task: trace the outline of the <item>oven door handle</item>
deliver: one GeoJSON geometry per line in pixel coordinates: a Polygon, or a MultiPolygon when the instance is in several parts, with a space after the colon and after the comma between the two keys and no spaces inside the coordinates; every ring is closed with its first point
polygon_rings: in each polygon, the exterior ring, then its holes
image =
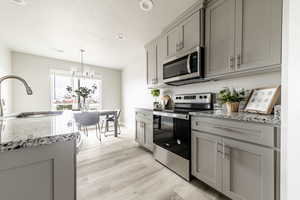
{"type": "Polygon", "coordinates": [[[189,54],[187,60],[187,70],[190,75],[191,73],[191,65],[190,67],[191,54],[189,54]]]}
{"type": "Polygon", "coordinates": [[[181,119],[185,120],[189,120],[189,115],[187,114],[169,113],[161,112],[153,112],[153,115],[166,117],[173,118],[181,119]]]}

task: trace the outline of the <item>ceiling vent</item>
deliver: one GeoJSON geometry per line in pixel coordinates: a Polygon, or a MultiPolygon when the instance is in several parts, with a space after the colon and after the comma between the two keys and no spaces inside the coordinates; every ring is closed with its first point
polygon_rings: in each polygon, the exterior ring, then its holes
{"type": "Polygon", "coordinates": [[[10,2],[17,5],[24,6],[27,4],[25,0],[10,0],[10,2]]]}
{"type": "Polygon", "coordinates": [[[154,4],[152,0],[141,0],[140,3],[140,8],[144,11],[148,12],[153,9],[154,4]]]}

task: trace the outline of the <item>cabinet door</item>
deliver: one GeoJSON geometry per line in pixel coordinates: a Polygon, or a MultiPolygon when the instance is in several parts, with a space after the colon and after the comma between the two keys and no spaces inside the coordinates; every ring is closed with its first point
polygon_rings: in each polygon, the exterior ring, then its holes
{"type": "Polygon", "coordinates": [[[221,191],[222,185],[222,174],[221,176],[222,170],[222,153],[220,153],[222,150],[221,142],[221,138],[203,133],[198,131],[196,132],[192,132],[192,175],[196,177],[214,188],[221,191]]]}
{"type": "Polygon", "coordinates": [[[210,77],[224,74],[229,72],[234,71],[234,59],[235,53],[234,49],[235,31],[235,0],[220,0],[208,5],[206,12],[206,37],[205,41],[206,45],[206,50],[205,52],[206,56],[205,63],[206,69],[206,73],[207,77],[210,77]]]}
{"type": "Polygon", "coordinates": [[[144,135],[145,135],[144,133],[143,122],[138,120],[136,120],[136,139],[135,137],[136,142],[140,144],[140,145],[144,145],[144,135]]]}
{"type": "Polygon", "coordinates": [[[282,22],[281,18],[282,14],[282,0],[238,0],[236,6],[237,4],[237,29],[236,38],[237,70],[241,71],[275,65],[279,65],[281,62],[281,26],[282,22]]]}
{"type": "Polygon", "coordinates": [[[166,52],[165,51],[166,58],[172,57],[176,55],[179,49],[179,44],[181,40],[180,39],[180,29],[179,27],[175,27],[166,34],[164,38],[164,42],[165,48],[164,48],[166,52]]]}
{"type": "Polygon", "coordinates": [[[147,61],[147,84],[150,86],[156,84],[157,78],[157,46],[156,42],[152,42],[146,49],[147,61]]]}
{"type": "Polygon", "coordinates": [[[179,33],[180,33],[180,38],[181,42],[179,44],[179,48],[181,52],[184,52],[189,50],[200,45],[200,11],[197,12],[188,18],[181,24],[179,28],[181,29],[179,33]]]}
{"type": "Polygon", "coordinates": [[[157,43],[157,82],[158,80],[157,84],[159,85],[163,84],[163,65],[164,59],[163,54],[164,56],[163,47],[163,40],[161,39],[159,39],[157,43]]]}
{"type": "Polygon", "coordinates": [[[234,200],[274,200],[274,150],[246,143],[238,142],[233,140],[223,139],[225,146],[225,159],[223,159],[223,193],[229,197],[234,200]]]}
{"type": "Polygon", "coordinates": [[[153,145],[154,147],[153,142],[153,123],[149,121],[150,122],[145,122],[144,125],[144,133],[145,131],[144,138],[144,145],[148,150],[153,151],[153,145]]]}

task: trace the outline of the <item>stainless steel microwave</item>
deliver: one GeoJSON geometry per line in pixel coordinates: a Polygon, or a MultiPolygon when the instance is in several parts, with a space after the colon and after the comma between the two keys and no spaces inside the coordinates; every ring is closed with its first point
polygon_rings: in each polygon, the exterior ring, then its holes
{"type": "Polygon", "coordinates": [[[174,58],[163,63],[163,82],[170,85],[182,85],[191,83],[203,80],[204,76],[204,48],[202,47],[198,47],[191,50],[185,54],[174,58]]]}

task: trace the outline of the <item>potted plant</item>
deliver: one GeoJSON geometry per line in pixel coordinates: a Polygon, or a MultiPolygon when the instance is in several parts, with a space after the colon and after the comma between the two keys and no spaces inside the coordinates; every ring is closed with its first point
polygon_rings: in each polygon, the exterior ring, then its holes
{"type": "Polygon", "coordinates": [[[156,110],[159,106],[159,103],[157,99],[160,95],[160,90],[158,89],[153,89],[151,90],[151,94],[154,98],[154,102],[153,105],[156,110]]]}
{"type": "Polygon", "coordinates": [[[243,89],[225,88],[218,93],[218,95],[217,99],[223,104],[225,104],[229,113],[234,112],[238,112],[240,103],[242,101],[245,99],[245,90],[243,89]]]}
{"type": "Polygon", "coordinates": [[[92,93],[93,95],[97,89],[97,86],[95,85],[93,85],[92,88],[82,87],[80,87],[73,92],[73,88],[71,86],[67,86],[66,90],[67,90],[68,93],[72,94],[73,98],[74,97],[77,95],[79,99],[82,98],[83,100],[83,102],[80,106],[79,104],[80,109],[82,109],[87,110],[88,108],[86,104],[86,99],[90,97],[91,97],[92,93]]]}

